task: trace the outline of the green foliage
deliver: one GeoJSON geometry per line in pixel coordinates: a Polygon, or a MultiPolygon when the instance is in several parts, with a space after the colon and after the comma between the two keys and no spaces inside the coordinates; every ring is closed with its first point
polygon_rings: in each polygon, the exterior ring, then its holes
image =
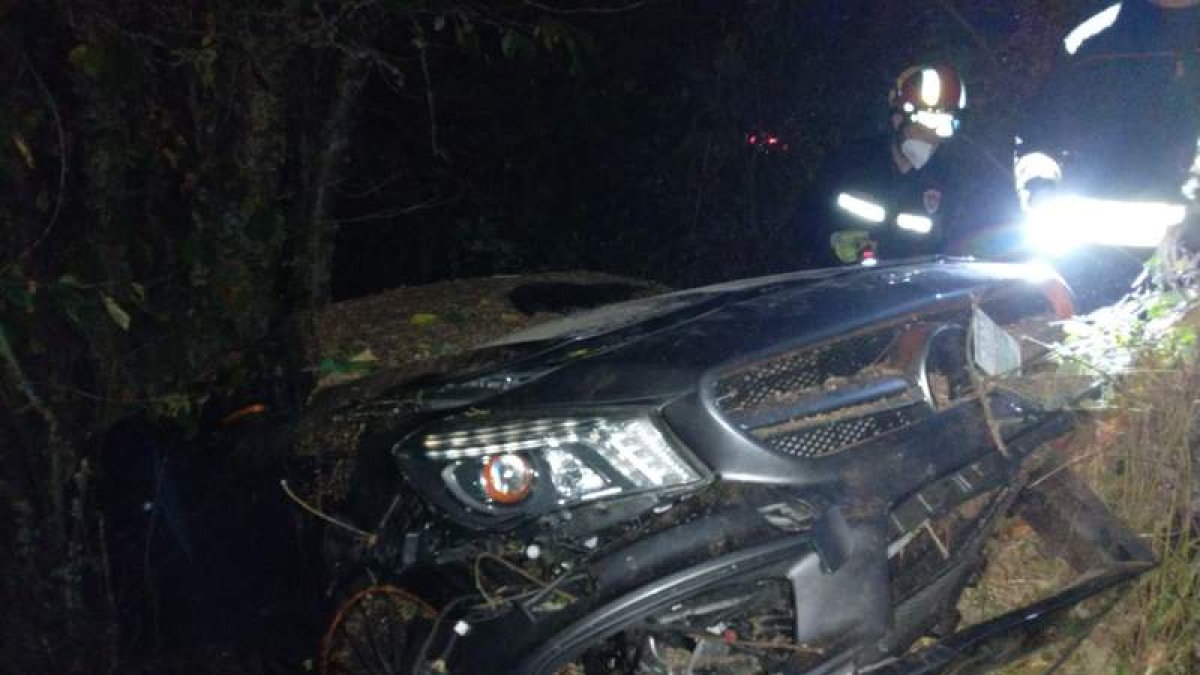
{"type": "Polygon", "coordinates": [[[347,357],[327,357],[318,364],[317,371],[320,376],[339,375],[359,375],[368,373],[375,369],[375,357],[367,351],[347,357]]]}
{"type": "Polygon", "coordinates": [[[1197,360],[1197,326],[1193,318],[1199,308],[1194,274],[1183,271],[1199,269],[1200,260],[1197,256],[1172,254],[1170,264],[1155,256],[1146,261],[1142,286],[1119,301],[1085,316],[1072,318],[1062,324],[1066,339],[1058,351],[1059,358],[1064,359],[1067,369],[1082,372],[1102,372],[1114,377],[1128,373],[1140,361],[1153,358],[1188,366],[1197,360]]]}
{"type": "Polygon", "coordinates": [[[527,58],[532,56],[535,50],[535,43],[526,35],[519,31],[513,30],[509,30],[502,35],[500,46],[501,52],[505,57],[512,58],[527,58]]]}
{"type": "Polygon", "coordinates": [[[71,65],[87,77],[98,80],[105,68],[105,61],[103,52],[100,48],[84,44],[79,44],[72,48],[67,56],[71,65]]]}

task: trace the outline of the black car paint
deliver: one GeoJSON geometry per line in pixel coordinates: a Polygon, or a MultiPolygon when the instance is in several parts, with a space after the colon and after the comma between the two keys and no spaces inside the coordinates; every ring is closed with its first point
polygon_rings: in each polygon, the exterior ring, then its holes
{"type": "Polygon", "coordinates": [[[590,352],[542,377],[488,401],[488,407],[515,409],[531,407],[544,408],[670,400],[697,390],[711,369],[731,367],[770,353],[817,342],[967,298],[970,294],[982,294],[1014,283],[1034,286],[1046,278],[1040,270],[1025,266],[940,259],[932,262],[902,262],[870,268],[842,268],[820,277],[807,273],[773,278],[766,285],[711,293],[697,309],[688,308],[664,317],[654,317],[652,330],[639,324],[607,335],[569,339],[555,350],[590,352]]]}
{"type": "MultiPolygon", "coordinates": [[[[727,290],[700,292],[696,303],[606,332],[546,339],[530,357],[483,374],[502,377],[506,371],[539,373],[509,391],[469,401],[472,411],[498,417],[632,406],[655,409],[669,428],[721,483],[784,487],[793,493],[826,498],[819,523],[844,522],[837,534],[820,539],[821,526],[799,538],[809,552],[793,557],[792,578],[797,597],[809,592],[842,604],[842,612],[811,617],[798,610],[797,637],[811,640],[840,634],[852,642],[880,638],[893,628],[886,576],[879,568],[886,542],[882,519],[888,508],[926,484],[997,450],[982,406],[1021,418],[1021,407],[1003,397],[971,398],[916,423],[902,434],[886,434],[827,457],[803,460],[768,450],[719,413],[712,399],[712,384],[722,373],[772,354],[891,323],[954,310],[962,316],[981,303],[1002,315],[1005,305],[988,303],[997,295],[1025,299],[1020,312],[1045,302],[1040,285],[1046,279],[1025,266],[938,260],[780,277],[727,290]],[[856,515],[849,521],[838,515],[843,508],[856,515]]],[[[685,579],[714,580],[737,570],[744,555],[771,547],[772,532],[750,513],[722,522],[711,517],[686,519],[590,562],[589,572],[597,581],[596,596],[550,620],[530,623],[528,615],[480,627],[459,641],[453,668],[476,673],[503,664],[501,672],[541,672],[559,656],[617,624],[624,611],[651,612],[661,599],[686,591],[685,579]],[[740,530],[732,550],[711,563],[703,562],[715,535],[740,530]],[[570,635],[556,635],[563,621],[573,621],[570,635]],[[551,636],[569,647],[538,646],[551,636]]],[[[1004,441],[1022,454],[1063,432],[1068,424],[1060,414],[1033,418],[1004,441]]],[[[463,528],[460,542],[517,524],[474,517],[452,517],[463,528]]],[[[405,460],[410,483],[449,513],[447,498],[432,486],[436,477],[418,472],[405,460]]],[[[478,372],[433,384],[443,390],[482,374],[478,372]]],[[[926,602],[943,605],[957,581],[926,602]]],[[[554,519],[526,525],[530,535],[554,519]]],[[[643,513],[658,502],[645,500],[638,507],[643,513]]],[[[404,440],[393,447],[406,460],[404,440]]],[[[417,547],[434,555],[435,544],[417,547]]]]}

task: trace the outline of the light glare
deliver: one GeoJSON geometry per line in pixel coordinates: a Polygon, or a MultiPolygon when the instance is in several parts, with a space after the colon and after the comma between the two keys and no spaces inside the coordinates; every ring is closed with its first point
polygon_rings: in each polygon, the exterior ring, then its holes
{"type": "Polygon", "coordinates": [[[887,214],[884,207],[869,201],[843,192],[838,194],[836,203],[839,207],[857,217],[872,223],[883,223],[887,214]]]}
{"type": "Polygon", "coordinates": [[[953,114],[945,112],[936,112],[923,110],[915,113],[912,117],[913,121],[922,126],[935,132],[937,136],[944,138],[948,138],[952,136],[954,132],[954,122],[955,118],[953,114]]]}
{"type": "Polygon", "coordinates": [[[1187,209],[1180,204],[1110,200],[1067,196],[1039,203],[1031,210],[1026,225],[1026,239],[1034,248],[1049,254],[1063,254],[1082,244],[1137,248],[1153,248],[1160,243],[1169,228],[1182,222],[1187,209]]]}
{"type": "Polygon", "coordinates": [[[940,77],[936,69],[926,69],[922,71],[920,96],[923,103],[928,106],[933,107],[937,106],[940,100],[941,94],[941,84],[940,77]]]}
{"type": "Polygon", "coordinates": [[[897,216],[897,226],[902,229],[920,234],[927,234],[932,230],[933,224],[931,219],[925,216],[914,214],[902,213],[897,216]]]}
{"type": "Polygon", "coordinates": [[[1040,152],[1035,152],[1020,156],[1014,164],[1014,178],[1017,186],[1022,189],[1031,179],[1044,179],[1054,181],[1062,180],[1062,169],[1058,162],[1047,154],[1040,152]]]}

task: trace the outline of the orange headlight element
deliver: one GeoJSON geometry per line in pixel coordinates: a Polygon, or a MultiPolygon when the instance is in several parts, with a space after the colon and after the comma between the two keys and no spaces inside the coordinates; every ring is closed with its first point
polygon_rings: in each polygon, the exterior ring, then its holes
{"type": "Polygon", "coordinates": [[[534,469],[526,458],[517,454],[506,453],[488,456],[483,462],[481,470],[481,481],[486,498],[501,504],[516,504],[525,499],[531,491],[535,476],[534,469]]]}

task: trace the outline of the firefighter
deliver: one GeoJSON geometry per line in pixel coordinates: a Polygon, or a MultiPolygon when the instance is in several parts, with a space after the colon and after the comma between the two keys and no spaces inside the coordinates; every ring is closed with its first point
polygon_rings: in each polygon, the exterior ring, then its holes
{"type": "Polygon", "coordinates": [[[828,265],[849,264],[872,264],[880,258],[895,259],[936,252],[945,237],[943,216],[953,195],[951,172],[938,161],[939,149],[955,136],[967,104],[966,88],[957,70],[947,65],[918,65],[902,72],[889,92],[889,124],[885,133],[849,143],[836,151],[820,171],[813,190],[796,218],[796,226],[809,234],[818,262],[828,265]]]}

